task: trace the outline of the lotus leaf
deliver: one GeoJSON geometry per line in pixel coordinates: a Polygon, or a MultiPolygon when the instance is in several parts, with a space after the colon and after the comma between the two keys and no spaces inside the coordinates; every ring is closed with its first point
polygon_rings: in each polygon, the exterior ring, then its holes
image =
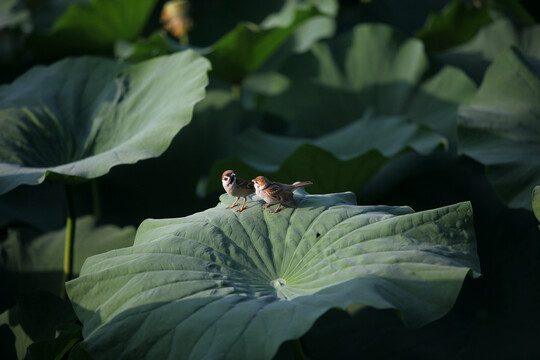
{"type": "Polygon", "coordinates": [[[373,111],[376,116],[398,115],[407,117],[415,122],[425,124],[438,131],[447,138],[451,144],[455,144],[455,118],[457,106],[471,97],[477,86],[459,69],[448,67],[423,82],[428,68],[428,60],[421,42],[416,39],[407,39],[388,26],[370,24],[357,26],[351,31],[343,34],[328,42],[315,44],[309,53],[296,56],[284,64],[280,72],[290,79],[288,88],[274,96],[270,96],[262,106],[265,110],[286,120],[297,132],[317,136],[339,128],[362,117],[365,112],[373,111]]]}
{"type": "Polygon", "coordinates": [[[524,53],[531,56],[540,57],[540,46],[537,40],[540,35],[540,26],[536,25],[517,28],[509,19],[501,18],[496,20],[491,24],[481,28],[472,40],[466,43],[433,55],[437,62],[458,67],[467,73],[467,75],[478,83],[482,81],[486,69],[497,56],[510,46],[516,46],[524,53]]]}
{"type": "Polygon", "coordinates": [[[297,5],[295,1],[289,1],[280,12],[269,17],[259,25],[246,22],[240,23],[232,30],[213,44],[207,56],[213,64],[214,75],[224,80],[238,84],[248,75],[256,70],[278,50],[298,30],[295,41],[297,50],[304,50],[316,40],[332,34],[334,30],[333,22],[329,22],[317,6],[310,4],[302,6],[297,5]],[[309,26],[312,21],[317,27],[309,26]]]}
{"type": "Polygon", "coordinates": [[[439,13],[433,13],[427,18],[425,26],[414,35],[425,42],[426,48],[430,51],[440,51],[467,41],[474,37],[475,33],[483,26],[492,22],[492,18],[489,12],[489,6],[478,7],[472,4],[467,4],[460,0],[455,0],[450,3],[439,13]]]}
{"type": "Polygon", "coordinates": [[[540,184],[540,159],[537,155],[540,151],[540,76],[540,60],[526,57],[517,48],[509,48],[500,54],[488,69],[481,86],[471,103],[459,108],[459,145],[462,152],[488,167],[488,175],[500,197],[510,206],[531,209],[531,193],[535,185],[540,184]]]}
{"type": "Polygon", "coordinates": [[[444,149],[447,145],[446,140],[441,136],[400,116],[375,117],[371,114],[366,114],[363,118],[347,125],[340,129],[315,139],[294,138],[269,134],[256,130],[250,130],[237,137],[232,147],[235,151],[235,157],[216,161],[212,167],[208,190],[210,192],[221,189],[220,176],[224,169],[230,168],[235,170],[239,176],[251,179],[262,173],[272,180],[283,182],[292,182],[301,177],[305,180],[319,179],[310,189],[316,192],[344,191],[348,189],[359,190],[387,161],[404,152],[413,151],[422,154],[428,154],[439,147],[444,149]]]}
{"type": "Polygon", "coordinates": [[[96,57],[68,58],[47,67],[40,66],[32,69],[11,84],[0,87],[0,195],[22,184],[36,185],[48,178],[69,182],[98,177],[107,173],[111,167],[122,164],[131,164],[143,159],[159,156],[165,151],[178,131],[190,122],[194,105],[204,97],[204,88],[207,83],[208,61],[191,51],[187,51],[173,55],[161,57],[131,66],[96,57]]]}
{"type": "Polygon", "coordinates": [[[92,0],[85,3],[71,3],[64,13],[55,21],[52,30],[56,41],[62,42],[62,46],[68,46],[86,49],[90,48],[100,51],[111,49],[117,40],[134,40],[141,32],[153,10],[157,0],[92,0]]]}
{"type": "Polygon", "coordinates": [[[84,264],[79,278],[65,284],[78,317],[84,324],[83,335],[90,354],[99,358],[251,358],[271,359],[282,342],[302,336],[323,313],[334,307],[342,308],[354,304],[382,309],[398,309],[406,325],[419,326],[439,318],[451,309],[466,274],[478,275],[479,269],[470,202],[417,213],[407,207],[375,206],[356,206],[353,193],[310,195],[300,189],[295,195],[301,206],[297,209],[286,208],[275,215],[263,210],[260,201],[250,200],[241,214],[226,208],[235,198],[224,194],[220,203],[214,208],[182,218],[144,221],[139,227],[133,247],[115,250],[89,258],[84,264]]]}

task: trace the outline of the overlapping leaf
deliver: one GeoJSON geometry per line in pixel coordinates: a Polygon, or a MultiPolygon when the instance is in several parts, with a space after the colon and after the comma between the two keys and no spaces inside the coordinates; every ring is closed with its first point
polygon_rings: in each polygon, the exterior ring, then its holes
{"type": "Polygon", "coordinates": [[[489,12],[489,5],[481,7],[469,3],[465,3],[461,0],[454,0],[447,5],[440,13],[433,13],[427,18],[426,23],[423,28],[416,32],[415,36],[422,40],[429,51],[440,51],[450,47],[458,45],[466,41],[470,40],[481,27],[492,22],[492,18],[489,12]]]}
{"type": "Polygon", "coordinates": [[[140,227],[133,247],[113,251],[90,258],[84,264],[80,277],[67,284],[68,293],[84,326],[83,333],[88,348],[93,355],[100,358],[164,357],[185,358],[271,358],[282,342],[302,336],[318,317],[333,307],[344,307],[354,303],[377,308],[394,308],[400,310],[406,325],[419,326],[443,316],[452,306],[466,273],[478,274],[479,268],[473,229],[471,204],[463,203],[415,214],[409,207],[356,206],[353,193],[309,195],[301,191],[296,194],[301,208],[283,210],[275,215],[263,210],[259,201],[248,201],[248,210],[238,213],[224,208],[235,200],[224,194],[218,207],[183,218],[145,221],[140,227]]]}
{"type": "Polygon", "coordinates": [[[375,117],[371,114],[366,114],[364,118],[345,126],[341,129],[315,139],[295,138],[272,135],[256,130],[250,130],[237,137],[232,145],[236,157],[216,161],[212,167],[208,191],[215,191],[221,189],[220,174],[226,169],[234,169],[239,176],[251,179],[262,173],[272,180],[291,183],[299,179],[315,181],[314,185],[309,188],[312,192],[321,193],[334,191],[357,190],[369,180],[388,161],[399,154],[409,151],[414,151],[421,154],[428,154],[438,147],[444,148],[448,145],[443,137],[400,116],[375,117]]]}
{"type": "Polygon", "coordinates": [[[142,159],[158,156],[164,152],[177,132],[190,121],[195,103],[203,97],[210,63],[193,52],[189,51],[155,59],[129,67],[109,60],[90,57],[66,59],[47,67],[36,67],[11,84],[0,87],[0,125],[2,129],[0,136],[0,194],[22,184],[36,185],[51,177],[64,181],[93,178],[106,174],[114,165],[134,163],[142,159]]]}
{"type": "Polygon", "coordinates": [[[86,51],[106,51],[111,49],[117,40],[134,40],[140,34],[148,19],[156,3],[156,0],[92,0],[85,3],[71,3],[59,18],[55,19],[52,29],[52,38],[45,38],[46,43],[56,45],[61,43],[63,48],[69,47],[86,51]]]}
{"type": "Polygon", "coordinates": [[[456,66],[466,72],[471,78],[480,83],[488,66],[497,56],[510,46],[516,46],[524,53],[531,56],[540,57],[540,43],[536,40],[540,35],[540,26],[535,25],[519,28],[509,20],[504,18],[501,18],[496,20],[491,24],[480,29],[475,37],[470,41],[464,44],[433,55],[436,61],[444,64],[456,66]]]}
{"type": "Polygon", "coordinates": [[[422,43],[415,39],[407,39],[389,27],[382,25],[361,25],[329,42],[316,44],[308,54],[294,57],[282,68],[282,73],[290,79],[290,85],[286,90],[275,96],[269,97],[263,107],[267,111],[286,120],[301,132],[310,135],[320,135],[358,119],[368,110],[373,110],[375,115],[396,115],[405,116],[416,122],[425,124],[437,130],[453,143],[455,138],[455,115],[457,105],[466,100],[474,93],[475,86],[459,69],[447,68],[425,81],[422,81],[428,69],[428,61],[422,43]]]}
{"type": "Polygon", "coordinates": [[[382,25],[362,25],[330,42],[316,44],[309,54],[297,56],[284,66],[281,77],[276,78],[280,85],[272,88],[268,84],[268,76],[262,76],[247,83],[252,91],[269,94],[262,106],[265,110],[286,120],[291,126],[291,133],[304,135],[296,139],[251,132],[240,136],[233,146],[236,158],[218,161],[213,165],[209,190],[219,190],[219,174],[227,168],[233,168],[240,176],[249,177],[262,173],[277,181],[289,182],[301,179],[317,179],[313,188],[316,193],[359,189],[391,158],[405,151],[412,149],[422,154],[428,154],[440,145],[449,145],[454,151],[456,139],[455,119],[458,104],[472,97],[476,86],[460,71],[453,68],[445,68],[434,76],[422,82],[423,75],[427,70],[427,58],[419,41],[412,39],[407,40],[390,28],[382,25]],[[429,131],[428,127],[434,129],[449,140],[429,131]],[[318,136],[315,140],[306,139],[305,135],[318,136]]]}
{"type": "Polygon", "coordinates": [[[540,60],[523,56],[520,51],[514,48],[509,48],[497,57],[486,73],[484,80],[478,92],[470,104],[461,107],[459,113],[459,145],[462,152],[487,166],[488,174],[500,197],[511,207],[531,208],[530,196],[534,186],[540,183],[540,159],[537,155],[540,151],[540,60]]]}
{"type": "Polygon", "coordinates": [[[336,11],[335,1],[308,1],[304,4],[300,4],[295,0],[289,0],[281,11],[266,18],[259,26],[252,23],[240,23],[231,31],[212,45],[208,56],[213,66],[213,73],[218,77],[233,83],[240,83],[245,77],[259,68],[267,60],[274,55],[279,48],[296,33],[295,45],[291,45],[299,50],[305,50],[315,41],[323,37],[331,35],[334,30],[334,23],[324,14],[329,13],[333,15],[336,11]]]}
{"type": "MultiPolygon", "coordinates": [[[[197,31],[191,44],[199,47],[198,51],[209,58],[212,63],[213,70],[212,75],[229,82],[236,84],[240,84],[244,78],[257,70],[264,65],[273,68],[283,58],[294,52],[304,52],[315,42],[334,33],[335,26],[333,17],[337,11],[337,6],[335,0],[309,0],[305,1],[287,0],[279,11],[270,14],[258,24],[246,21],[240,22],[236,26],[207,47],[202,47],[205,43],[201,43],[197,31]],[[271,64],[266,64],[272,59],[271,64]]],[[[159,31],[154,33],[147,39],[139,40],[133,43],[125,42],[116,43],[116,56],[131,62],[139,61],[163,54],[173,53],[183,47],[167,38],[159,31]]],[[[195,30],[207,23],[214,13],[219,13],[219,7],[224,6],[226,11],[235,5],[228,3],[226,4],[216,4],[212,9],[212,14],[206,13],[208,9],[202,10],[195,4],[193,17],[196,24],[195,30]]],[[[250,7],[256,14],[260,9],[256,10],[252,4],[241,4],[242,10],[250,14],[250,7]]],[[[216,24],[209,25],[214,28],[216,24]]]]}
{"type": "MultiPolygon", "coordinates": [[[[7,237],[0,242],[0,289],[4,294],[0,302],[0,310],[5,309],[6,305],[10,306],[18,295],[31,292],[39,289],[60,295],[62,290],[63,253],[65,238],[65,229],[44,234],[40,234],[28,228],[12,226],[7,228],[7,237]]],[[[112,225],[98,225],[92,216],[84,216],[77,219],[76,238],[82,241],[75,241],[74,248],[73,268],[74,274],[78,274],[84,262],[88,257],[114,249],[132,245],[135,237],[135,227],[118,228],[112,225]]]]}

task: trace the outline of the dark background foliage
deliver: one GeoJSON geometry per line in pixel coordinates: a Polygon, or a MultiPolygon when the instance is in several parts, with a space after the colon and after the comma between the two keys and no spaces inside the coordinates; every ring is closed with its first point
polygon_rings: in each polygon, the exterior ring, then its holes
{"type": "MultiPolygon", "coordinates": [[[[268,27],[254,35],[240,25],[244,22],[259,24],[282,8],[284,1],[218,0],[191,1],[190,15],[194,25],[189,34],[189,45],[210,58],[214,67],[205,99],[196,106],[192,122],[179,132],[163,156],[115,167],[105,176],[73,186],[78,220],[75,274],[88,256],[132,244],[136,227],[145,219],[184,216],[216,205],[220,193],[219,174],[229,166],[247,177],[260,173],[273,174],[277,181],[309,180],[322,182],[313,163],[290,176],[286,159],[274,160],[272,146],[258,150],[255,161],[241,157],[242,141],[250,141],[244,131],[255,128],[269,136],[299,139],[305,143],[292,155],[308,164],[315,151],[310,147],[319,128],[303,128],[289,119],[281,87],[288,81],[293,84],[313,80],[309,70],[318,68],[307,48],[299,50],[292,37],[304,38],[294,23],[285,30],[268,27]],[[233,77],[219,63],[251,49],[269,38],[262,48],[272,50],[254,66],[252,57],[244,57],[233,77]],[[228,34],[233,36],[232,44],[219,48],[218,43],[228,34]]],[[[418,129],[446,137],[447,143],[422,152],[406,146],[390,156],[374,148],[355,157],[357,162],[341,159],[327,149],[329,162],[348,168],[348,177],[359,177],[353,188],[343,189],[332,183],[324,191],[355,191],[359,204],[410,205],[416,212],[470,200],[473,206],[482,276],[479,280],[467,279],[455,306],[446,316],[420,329],[406,328],[393,312],[364,309],[353,315],[334,309],[325,314],[301,340],[306,355],[312,359],[343,358],[531,359],[540,357],[538,345],[540,289],[540,233],[531,205],[511,206],[502,199],[493,179],[493,169],[461,148],[458,139],[425,124],[414,124],[418,129]]],[[[81,327],[67,300],[61,299],[62,251],[66,211],[63,184],[46,182],[38,186],[23,185],[0,196],[0,345],[5,358],[89,358],[81,341],[81,327]]],[[[405,39],[413,38],[422,43],[429,63],[419,81],[410,86],[423,96],[420,85],[449,64],[463,71],[479,87],[496,55],[511,44],[534,64],[540,57],[540,37],[534,37],[540,15],[535,1],[485,1],[339,0],[336,14],[312,6],[310,16],[325,16],[333,24],[316,39],[340,52],[338,42],[360,24],[382,23],[390,26],[405,39]]],[[[126,29],[125,35],[93,42],[92,28],[58,31],[52,29],[71,4],[86,1],[50,0],[10,0],[0,11],[0,84],[8,84],[35,65],[48,64],[68,56],[97,55],[132,62],[185,49],[176,38],[161,31],[160,14],[164,1],[135,1],[131,7],[143,2],[149,10],[137,20],[120,22],[126,29]]],[[[326,110],[351,114],[351,118],[318,123],[323,135],[364,116],[388,115],[369,108],[354,109],[326,104],[332,98],[325,93],[320,102],[304,96],[316,111],[292,114],[308,117],[326,110]]],[[[452,121],[458,120],[458,108],[471,99],[449,106],[436,99],[438,108],[449,107],[452,121]]],[[[289,344],[283,344],[276,358],[290,358],[289,344]]],[[[364,97],[382,89],[368,88],[359,93],[364,97]]],[[[396,114],[409,119],[407,112],[396,114]]],[[[359,135],[356,141],[367,141],[359,135]]]]}

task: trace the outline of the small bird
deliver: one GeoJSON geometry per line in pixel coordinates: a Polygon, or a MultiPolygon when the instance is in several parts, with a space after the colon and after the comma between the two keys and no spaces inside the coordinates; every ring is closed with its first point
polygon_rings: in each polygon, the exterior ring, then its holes
{"type": "Polygon", "coordinates": [[[236,201],[230,206],[226,208],[229,209],[235,207],[240,197],[244,197],[244,201],[241,208],[235,211],[240,212],[246,208],[245,205],[247,200],[247,196],[255,192],[254,184],[241,178],[237,177],[233,170],[226,170],[222,175],[222,184],[224,189],[229,195],[236,196],[236,201]]]}
{"type": "Polygon", "coordinates": [[[314,184],[310,181],[307,181],[291,185],[277,182],[272,182],[263,176],[259,176],[252,180],[255,185],[255,191],[258,196],[264,200],[267,204],[263,206],[263,210],[274,204],[279,203],[278,209],[269,212],[276,213],[281,209],[282,204],[296,208],[298,207],[298,203],[294,200],[293,193],[296,188],[314,184]]]}

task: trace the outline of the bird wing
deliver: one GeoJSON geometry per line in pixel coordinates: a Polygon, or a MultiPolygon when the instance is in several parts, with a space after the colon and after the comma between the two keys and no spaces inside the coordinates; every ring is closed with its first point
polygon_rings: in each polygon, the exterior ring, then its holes
{"type": "Polygon", "coordinates": [[[281,185],[277,183],[273,183],[266,189],[268,194],[279,202],[286,205],[294,207],[298,207],[298,205],[294,199],[292,191],[288,188],[281,185]]]}
{"type": "Polygon", "coordinates": [[[243,188],[252,190],[254,192],[255,190],[254,183],[249,181],[247,181],[241,178],[237,177],[236,180],[236,184],[239,186],[243,188]]]}

